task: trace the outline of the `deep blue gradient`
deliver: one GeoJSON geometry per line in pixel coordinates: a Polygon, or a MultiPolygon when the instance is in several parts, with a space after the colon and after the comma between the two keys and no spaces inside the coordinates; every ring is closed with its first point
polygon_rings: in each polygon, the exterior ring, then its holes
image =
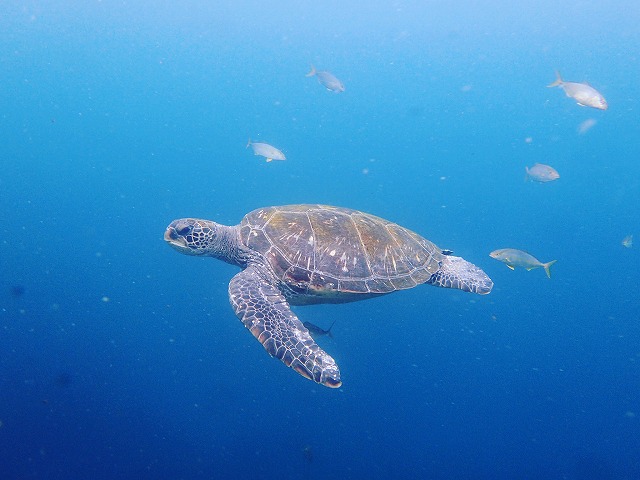
{"type": "Polygon", "coordinates": [[[0,6],[0,221],[0,479],[234,479],[640,479],[640,248],[620,245],[626,234],[640,238],[640,8],[635,1],[456,2],[417,1],[379,2],[120,1],[8,2],[0,6]],[[326,328],[336,319],[332,337],[317,340],[340,364],[344,385],[337,391],[314,385],[269,356],[231,312],[226,288],[237,268],[212,259],[181,256],[161,240],[166,225],[175,218],[195,216],[233,225],[255,207],[291,203],[326,203],[360,209],[400,223],[485,269],[496,284],[487,297],[425,286],[365,302],[295,308],[300,318],[326,328]],[[610,102],[608,112],[579,107],[559,89],[547,89],[557,68],[567,80],[592,83],[610,102]],[[543,261],[558,259],[548,280],[541,269],[511,271],[487,254],[504,247],[525,249],[543,261]],[[287,161],[267,163],[244,148],[248,138],[273,144],[287,155],[287,161]],[[547,185],[524,181],[526,167],[538,162],[555,166],[562,178],[547,185]],[[311,64],[334,73],[347,88],[336,95],[306,76],[311,64]],[[585,135],[576,130],[588,118],[597,122],[585,135]]]}

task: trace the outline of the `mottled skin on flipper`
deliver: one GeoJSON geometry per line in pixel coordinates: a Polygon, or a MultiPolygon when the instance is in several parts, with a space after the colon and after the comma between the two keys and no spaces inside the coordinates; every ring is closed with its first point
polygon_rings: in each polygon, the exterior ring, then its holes
{"type": "Polygon", "coordinates": [[[269,354],[277,358],[303,376],[327,387],[336,388],[342,384],[339,370],[333,358],[318,346],[297,317],[291,310],[285,298],[272,282],[267,281],[251,266],[233,277],[229,286],[229,295],[231,304],[236,314],[269,354]]]}

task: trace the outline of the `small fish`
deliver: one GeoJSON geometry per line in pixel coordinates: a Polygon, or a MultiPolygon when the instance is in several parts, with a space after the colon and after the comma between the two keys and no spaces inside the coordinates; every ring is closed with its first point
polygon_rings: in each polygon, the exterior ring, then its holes
{"type": "Polygon", "coordinates": [[[556,80],[546,87],[558,87],[562,88],[567,96],[573,98],[581,106],[587,106],[602,110],[607,110],[608,104],[602,95],[596,89],[585,83],[566,82],[561,78],[560,73],[556,70],[556,80]]]}
{"type": "Polygon", "coordinates": [[[335,319],[329,328],[329,329],[325,330],[312,323],[307,321],[303,323],[304,327],[308,329],[312,337],[322,336],[326,335],[332,338],[331,329],[335,323],[335,319]]]}
{"type": "Polygon", "coordinates": [[[557,261],[555,260],[545,263],[541,262],[531,255],[526,252],[515,249],[507,248],[505,249],[499,249],[490,253],[490,257],[505,263],[509,268],[513,270],[517,267],[522,267],[529,271],[539,267],[543,267],[548,277],[551,278],[550,271],[550,267],[557,261]]]}
{"type": "Polygon", "coordinates": [[[632,248],[633,244],[633,235],[627,235],[621,242],[624,247],[628,248],[632,248]]]}
{"type": "Polygon", "coordinates": [[[530,179],[535,181],[544,183],[552,181],[560,178],[559,173],[552,167],[544,164],[536,163],[531,168],[525,167],[526,175],[526,179],[530,179]]]}
{"type": "Polygon", "coordinates": [[[304,458],[308,463],[312,463],[313,461],[313,450],[311,446],[307,445],[303,447],[302,451],[304,458]]]}
{"type": "Polygon", "coordinates": [[[286,160],[286,158],[282,151],[266,143],[256,142],[252,142],[249,138],[246,148],[251,146],[255,155],[264,156],[267,162],[271,162],[273,160],[286,160]]]}
{"type": "Polygon", "coordinates": [[[345,88],[342,82],[332,74],[327,71],[317,71],[313,65],[311,65],[311,71],[305,75],[308,77],[316,76],[319,83],[329,90],[337,93],[344,92],[345,88]]]}

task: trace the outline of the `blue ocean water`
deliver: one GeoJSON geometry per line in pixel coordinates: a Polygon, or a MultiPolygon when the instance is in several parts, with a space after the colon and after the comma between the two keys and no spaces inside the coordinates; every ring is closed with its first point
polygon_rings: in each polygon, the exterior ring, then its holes
{"type": "Polygon", "coordinates": [[[0,20],[0,160],[0,478],[297,479],[640,479],[640,264],[638,246],[622,247],[625,235],[640,237],[640,84],[640,7],[634,2],[442,2],[249,2],[129,2],[104,0],[85,2],[2,2],[0,20]],[[360,209],[400,223],[485,269],[496,284],[487,297],[425,286],[364,302],[294,308],[301,319],[326,328],[336,319],[332,337],[317,340],[339,363],[344,384],[338,391],[313,384],[269,356],[231,312],[226,287],[237,268],[212,259],[185,257],[167,247],[161,236],[170,220],[191,215],[231,225],[257,207],[293,203],[325,203],[360,209]],[[591,83],[611,105],[606,112],[579,106],[559,89],[547,89],[558,68],[566,80],[591,83]],[[510,270],[487,255],[504,246],[527,250],[543,261],[558,259],[548,280],[542,270],[510,270]],[[285,152],[287,161],[267,163],[244,148],[248,138],[273,144],[285,152]],[[347,91],[335,95],[305,75],[313,64],[340,77],[347,91]],[[545,184],[524,181],[526,167],[538,162],[555,166],[561,179],[545,184]],[[596,125],[581,135],[578,126],[592,118],[596,125]]]}

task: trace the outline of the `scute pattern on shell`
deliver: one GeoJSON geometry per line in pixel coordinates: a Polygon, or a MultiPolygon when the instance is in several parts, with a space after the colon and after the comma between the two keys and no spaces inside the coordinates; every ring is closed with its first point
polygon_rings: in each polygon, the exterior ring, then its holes
{"type": "Polygon", "coordinates": [[[350,209],[320,205],[293,205],[258,209],[246,215],[240,224],[242,242],[251,249],[262,254],[277,277],[298,294],[339,292],[350,293],[387,293],[396,290],[410,288],[427,281],[438,269],[443,255],[437,246],[414,232],[375,216],[350,209]]]}

